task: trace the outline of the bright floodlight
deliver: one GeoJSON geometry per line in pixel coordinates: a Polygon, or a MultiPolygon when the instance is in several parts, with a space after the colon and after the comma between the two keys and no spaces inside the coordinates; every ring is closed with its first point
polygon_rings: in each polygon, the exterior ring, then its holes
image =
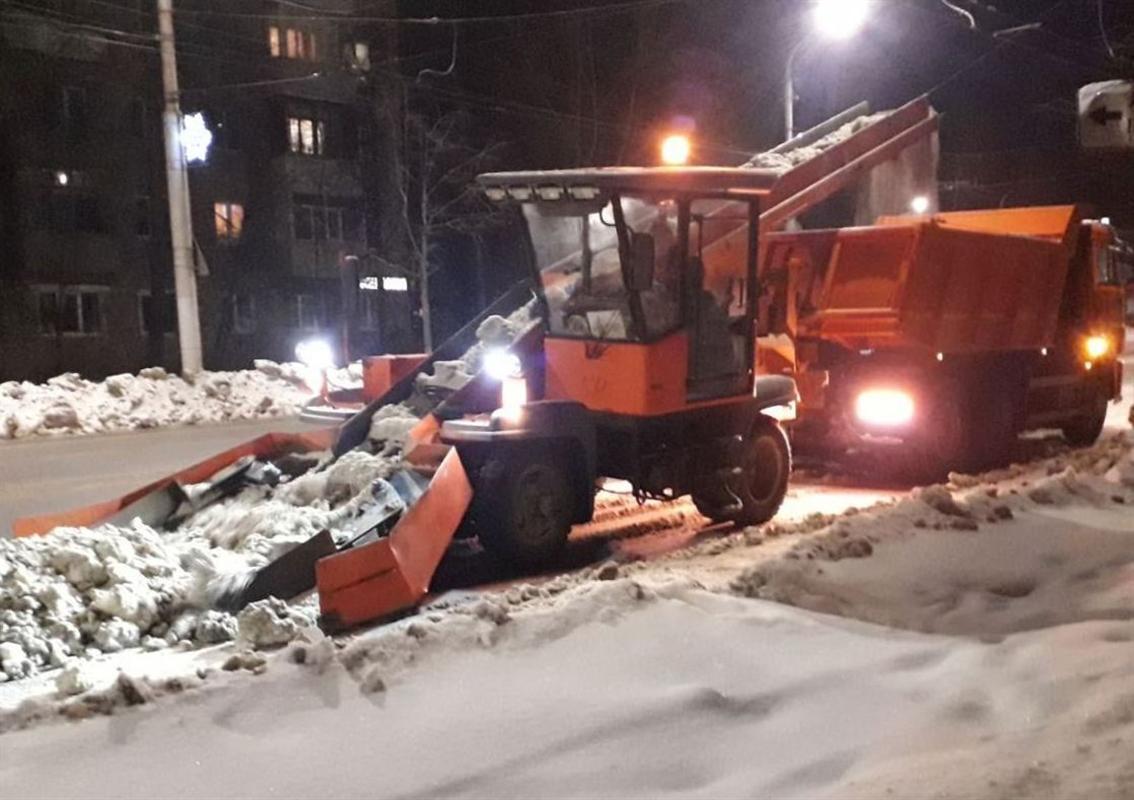
{"type": "Polygon", "coordinates": [[[690,158],[692,147],[689,137],[681,134],[674,134],[666,137],[661,144],[661,159],[666,165],[679,166],[687,164],[690,158]]]}
{"type": "Polygon", "coordinates": [[[519,357],[503,348],[491,348],[484,353],[483,366],[486,373],[494,380],[503,381],[508,378],[521,376],[522,367],[519,357]]]}
{"type": "Polygon", "coordinates": [[[830,39],[849,39],[858,33],[864,25],[868,17],[872,0],[816,0],[812,12],[814,25],[821,35],[830,39]]]}
{"type": "Polygon", "coordinates": [[[182,121],[181,141],[186,161],[191,162],[206,162],[213,139],[213,134],[208,128],[203,114],[199,112],[183,116],[182,121]]]}
{"type": "Polygon", "coordinates": [[[334,356],[332,346],[324,339],[315,338],[302,341],[296,346],[295,353],[298,360],[309,368],[320,370],[327,370],[334,367],[334,356]]]}
{"type": "Polygon", "coordinates": [[[923,195],[915,196],[911,201],[910,206],[911,211],[915,214],[920,215],[926,214],[930,208],[930,201],[928,197],[923,195]]]}

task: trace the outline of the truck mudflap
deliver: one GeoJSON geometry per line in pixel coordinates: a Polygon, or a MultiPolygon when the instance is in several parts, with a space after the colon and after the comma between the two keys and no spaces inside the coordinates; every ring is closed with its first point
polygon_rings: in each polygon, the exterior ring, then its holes
{"type": "Polygon", "coordinates": [[[429,484],[421,496],[404,514],[387,537],[320,559],[316,565],[316,580],[320,601],[320,626],[329,632],[339,631],[392,616],[415,607],[429,590],[430,582],[472,501],[473,489],[456,449],[426,445],[415,450],[410,457],[415,469],[424,474],[433,471],[429,484]]]}

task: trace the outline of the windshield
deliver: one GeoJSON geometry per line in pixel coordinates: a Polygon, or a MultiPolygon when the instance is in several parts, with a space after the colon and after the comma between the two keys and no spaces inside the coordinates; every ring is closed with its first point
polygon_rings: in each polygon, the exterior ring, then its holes
{"type": "Polygon", "coordinates": [[[618,198],[625,223],[621,248],[616,210],[610,201],[599,210],[576,210],[556,204],[528,204],[524,206],[549,313],[549,330],[554,335],[629,341],[652,339],[676,329],[680,321],[679,310],[681,262],[678,244],[678,211],[676,201],[627,197],[618,198]],[[629,239],[634,234],[645,235],[653,253],[652,286],[631,292],[626,283],[632,268],[626,262],[629,239]]]}

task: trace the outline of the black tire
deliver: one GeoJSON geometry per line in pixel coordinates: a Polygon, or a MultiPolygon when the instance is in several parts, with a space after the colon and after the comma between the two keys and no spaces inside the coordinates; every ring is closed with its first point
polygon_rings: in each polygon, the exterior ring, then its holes
{"type": "Polygon", "coordinates": [[[483,469],[486,474],[498,476],[487,486],[478,488],[476,527],[482,545],[493,554],[523,569],[539,569],[553,564],[564,549],[571,526],[574,497],[570,475],[552,454],[542,451],[518,453],[488,462],[483,469]]]}
{"type": "Polygon", "coordinates": [[[1062,433],[1069,444],[1074,447],[1087,447],[1093,445],[1098,439],[1104,427],[1109,405],[1109,397],[1102,385],[1096,382],[1091,385],[1087,390],[1090,394],[1088,404],[1081,414],[1067,424],[1062,427],[1062,433]]]}
{"type": "Polygon", "coordinates": [[[778,512],[786,496],[792,469],[792,457],[790,444],[786,432],[776,421],[760,413],[744,446],[742,467],[744,481],[743,509],[736,521],[738,525],[758,525],[771,520],[778,512]]]}

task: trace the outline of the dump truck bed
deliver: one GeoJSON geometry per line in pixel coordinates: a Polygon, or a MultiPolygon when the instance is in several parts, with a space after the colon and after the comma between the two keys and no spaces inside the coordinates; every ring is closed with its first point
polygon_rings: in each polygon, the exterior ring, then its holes
{"type": "Polygon", "coordinates": [[[802,301],[796,335],[834,342],[853,349],[908,348],[955,355],[1008,350],[1035,350],[1053,345],[1063,291],[1081,215],[1075,206],[1017,209],[882,219],[876,227],[772,235],[764,253],[765,265],[789,265],[801,275],[802,301]]]}

